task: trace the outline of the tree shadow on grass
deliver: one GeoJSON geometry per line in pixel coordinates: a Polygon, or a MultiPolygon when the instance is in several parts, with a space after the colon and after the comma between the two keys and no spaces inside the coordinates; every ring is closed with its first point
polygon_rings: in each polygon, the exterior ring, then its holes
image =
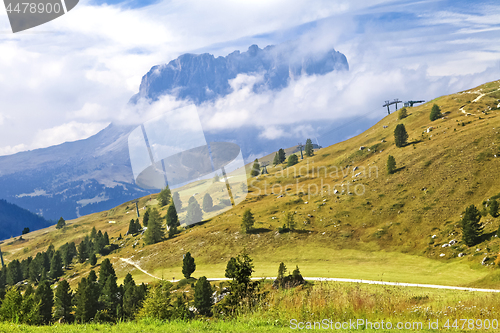
{"type": "Polygon", "coordinates": [[[273,230],[266,228],[256,228],[252,229],[252,230],[247,233],[249,234],[257,234],[270,232],[273,230]]]}
{"type": "Polygon", "coordinates": [[[480,239],[480,243],[482,243],[482,242],[491,240],[491,238],[493,238],[497,233],[496,229],[495,231],[494,231],[490,233],[485,233],[481,235],[480,239]]]}

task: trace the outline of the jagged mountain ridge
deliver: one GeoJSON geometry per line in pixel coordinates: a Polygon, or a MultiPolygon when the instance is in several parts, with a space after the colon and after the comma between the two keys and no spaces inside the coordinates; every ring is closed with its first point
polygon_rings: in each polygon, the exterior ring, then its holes
{"type": "Polygon", "coordinates": [[[304,74],[311,75],[322,75],[335,70],[348,70],[349,67],[345,55],[333,49],[321,55],[309,55],[309,57],[297,57],[293,55],[299,51],[293,46],[285,44],[278,46],[268,46],[262,49],[255,45],[250,46],[247,52],[235,51],[225,57],[216,57],[207,53],[198,55],[192,54],[184,54],[165,65],[154,66],[142,79],[138,94],[131,99],[133,103],[142,98],[157,100],[162,94],[172,94],[181,99],[189,99],[197,104],[224,96],[232,92],[229,80],[234,79],[239,74],[256,74],[263,73],[264,81],[254,86],[255,92],[265,89],[277,90],[287,86],[290,79],[299,77],[304,74]]]}

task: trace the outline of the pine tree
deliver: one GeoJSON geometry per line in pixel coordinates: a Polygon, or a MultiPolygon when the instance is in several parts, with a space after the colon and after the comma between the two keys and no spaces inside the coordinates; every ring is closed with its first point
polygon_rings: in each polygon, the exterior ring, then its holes
{"type": "Polygon", "coordinates": [[[290,211],[284,215],[283,220],[284,223],[289,230],[295,230],[296,224],[294,217],[294,213],[290,211]]]}
{"type": "Polygon", "coordinates": [[[51,262],[50,271],[50,276],[52,279],[56,279],[62,276],[63,274],[62,263],[62,259],[59,251],[56,251],[52,258],[51,262]]]}
{"type": "Polygon", "coordinates": [[[248,209],[244,211],[242,219],[242,228],[245,233],[248,233],[252,231],[255,221],[253,214],[252,214],[250,209],[248,209]]]}
{"type": "Polygon", "coordinates": [[[19,312],[22,302],[22,296],[18,288],[14,287],[7,291],[1,305],[0,310],[0,318],[2,321],[17,322],[19,321],[20,314],[19,312]]]}
{"type": "Polygon", "coordinates": [[[398,124],[395,129],[394,133],[395,143],[397,147],[402,147],[406,145],[408,137],[405,127],[403,124],[398,124]]]}
{"type": "Polygon", "coordinates": [[[233,257],[228,261],[225,273],[225,277],[232,279],[230,282],[230,294],[226,296],[228,304],[234,307],[245,304],[250,307],[254,304],[253,300],[259,283],[258,281],[252,282],[251,280],[251,276],[254,271],[252,260],[245,251],[235,258],[233,257]]]}
{"type": "Polygon", "coordinates": [[[407,117],[408,116],[407,111],[407,110],[404,106],[403,108],[399,110],[398,116],[398,120],[401,120],[407,117]]]}
{"type": "Polygon", "coordinates": [[[109,236],[107,232],[107,230],[103,235],[103,239],[102,241],[105,247],[106,246],[110,244],[109,241],[109,236]]]}
{"type": "Polygon", "coordinates": [[[95,240],[97,236],[97,231],[95,227],[96,226],[94,226],[91,231],[90,236],[90,238],[91,240],[95,240]]]}
{"type": "Polygon", "coordinates": [[[396,170],[396,163],[395,158],[391,155],[389,155],[387,161],[387,170],[388,174],[393,174],[396,170]]]}
{"type": "Polygon", "coordinates": [[[9,263],[7,267],[7,271],[6,280],[7,284],[12,286],[16,284],[21,281],[22,281],[23,276],[22,275],[21,265],[19,261],[20,260],[14,259],[9,263]]]}
{"type": "Polygon", "coordinates": [[[171,316],[171,320],[181,320],[185,321],[190,319],[192,317],[192,313],[191,312],[186,304],[186,297],[182,293],[179,297],[178,295],[176,299],[174,302],[172,311],[171,316]]]}
{"type": "Polygon", "coordinates": [[[78,246],[78,260],[80,263],[84,263],[87,258],[87,248],[85,240],[86,239],[82,240],[78,246]]]}
{"type": "Polygon", "coordinates": [[[278,286],[282,288],[283,286],[284,288],[284,280],[286,273],[287,269],[285,264],[282,261],[279,266],[277,278],[278,286]]]}
{"type": "Polygon", "coordinates": [[[60,218],[57,223],[56,228],[57,229],[62,229],[66,224],[64,219],[62,218],[64,217],[60,217],[60,218]]]}
{"type": "Polygon", "coordinates": [[[73,314],[72,316],[73,307],[72,303],[73,295],[69,284],[66,280],[61,280],[58,285],[55,294],[55,300],[54,319],[63,321],[70,324],[73,320],[73,314]]]}
{"type": "Polygon", "coordinates": [[[123,307],[124,317],[131,319],[133,318],[140,307],[144,298],[144,294],[141,287],[136,285],[130,273],[128,273],[124,279],[123,292],[123,307]]]}
{"type": "Polygon", "coordinates": [[[299,162],[298,157],[297,155],[293,154],[288,157],[287,166],[288,167],[292,166],[298,163],[299,162]]]}
{"type": "Polygon", "coordinates": [[[209,193],[205,193],[204,197],[203,198],[203,211],[208,212],[210,212],[213,208],[213,202],[212,198],[209,193]]]}
{"type": "Polygon", "coordinates": [[[175,192],[172,197],[172,200],[175,207],[180,213],[182,209],[182,200],[181,202],[180,196],[178,192],[175,192]]]}
{"type": "Polygon", "coordinates": [[[19,322],[22,323],[32,325],[38,325],[42,323],[40,313],[41,308],[41,304],[36,298],[31,285],[28,286],[23,296],[21,305],[19,309],[19,322]]]}
{"type": "Polygon", "coordinates": [[[435,103],[432,107],[430,115],[430,120],[433,121],[438,119],[442,117],[441,111],[438,105],[436,104],[435,103]]]}
{"type": "Polygon", "coordinates": [[[177,232],[177,228],[179,225],[178,217],[175,206],[174,205],[170,205],[167,211],[166,219],[166,223],[169,228],[169,238],[173,237],[177,232]]]}
{"type": "Polygon", "coordinates": [[[474,205],[470,205],[465,211],[462,215],[464,216],[461,221],[462,233],[462,238],[467,246],[473,246],[479,243],[481,239],[483,227],[480,223],[481,215],[478,209],[474,205]]]}
{"type": "Polygon", "coordinates": [[[131,219],[129,225],[128,231],[127,234],[132,235],[136,234],[138,232],[136,228],[136,224],[134,219],[131,219]]]}
{"type": "Polygon", "coordinates": [[[190,278],[192,273],[195,271],[196,267],[195,261],[193,257],[191,256],[190,252],[187,252],[184,257],[183,260],[183,264],[182,273],[186,279],[189,279],[190,278]]]}
{"type": "Polygon", "coordinates": [[[117,309],[120,304],[119,292],[119,288],[118,288],[116,275],[111,275],[107,277],[107,278],[101,291],[101,296],[99,299],[103,306],[103,309],[106,311],[110,318],[112,320],[116,319],[117,313],[117,309]]]}
{"type": "Polygon", "coordinates": [[[305,155],[309,157],[314,155],[314,151],[312,141],[309,137],[306,141],[305,148],[304,147],[305,155]]]}
{"type": "Polygon", "coordinates": [[[164,229],[162,225],[162,221],[159,212],[154,207],[150,213],[148,223],[148,227],[145,233],[145,244],[149,245],[157,243],[163,240],[165,235],[164,234],[164,229]]]}
{"type": "Polygon", "coordinates": [[[143,225],[144,227],[148,227],[149,216],[150,212],[150,208],[148,208],[144,214],[143,217],[143,225]]]}
{"type": "Polygon", "coordinates": [[[40,315],[40,319],[42,323],[47,324],[52,321],[52,308],[54,304],[54,297],[53,292],[48,281],[44,280],[45,281],[41,281],[35,293],[35,297],[38,302],[40,302],[40,309],[39,313],[40,315]]]}
{"type": "Polygon", "coordinates": [[[211,309],[213,305],[212,294],[212,289],[210,284],[206,277],[202,275],[198,280],[195,287],[194,304],[195,308],[197,309],[199,314],[206,316],[210,316],[213,314],[211,309]]]}
{"type": "Polygon", "coordinates": [[[93,253],[90,258],[89,261],[91,266],[95,266],[97,263],[97,257],[95,253],[93,253]]]}
{"type": "Polygon", "coordinates": [[[168,205],[170,201],[171,197],[171,192],[168,185],[167,184],[166,188],[162,189],[157,198],[160,206],[161,207],[168,205]]]}
{"type": "Polygon", "coordinates": [[[27,234],[30,232],[30,228],[29,227],[25,227],[22,231],[22,235],[27,234]]]}
{"type": "Polygon", "coordinates": [[[259,175],[260,173],[260,165],[257,158],[256,160],[255,158],[252,168],[251,173],[251,177],[255,177],[259,175]]]}
{"type": "Polygon", "coordinates": [[[77,291],[75,297],[76,308],[75,311],[75,318],[78,322],[83,323],[88,322],[95,317],[98,309],[99,287],[95,281],[95,272],[92,270],[90,273],[88,278],[82,278],[78,285],[77,291]]]}
{"type": "Polygon", "coordinates": [[[489,207],[489,212],[492,217],[496,217],[498,216],[499,206],[498,202],[494,199],[492,200],[490,200],[489,207]]]}
{"type": "Polygon", "coordinates": [[[189,225],[201,222],[203,217],[203,213],[200,207],[200,206],[194,196],[191,196],[188,202],[188,205],[186,217],[186,224],[189,225]]]}
{"type": "Polygon", "coordinates": [[[61,254],[62,261],[64,266],[67,268],[71,265],[73,258],[77,253],[76,247],[74,242],[70,242],[72,243],[67,243],[60,247],[59,250],[61,254]]]}
{"type": "Polygon", "coordinates": [[[273,160],[273,165],[275,166],[279,164],[280,162],[279,163],[279,158],[278,153],[276,153],[273,160]]]}
{"type": "Polygon", "coordinates": [[[143,231],[143,229],[140,223],[138,217],[135,221],[135,228],[138,233],[143,231]]]}
{"type": "Polygon", "coordinates": [[[106,280],[110,277],[114,277],[116,280],[116,274],[114,269],[109,259],[107,258],[102,261],[99,271],[99,276],[98,283],[101,291],[104,286],[106,282],[106,280]]]}
{"type": "Polygon", "coordinates": [[[286,159],[286,155],[284,149],[280,148],[278,152],[279,162],[280,163],[284,163],[286,159]]]}

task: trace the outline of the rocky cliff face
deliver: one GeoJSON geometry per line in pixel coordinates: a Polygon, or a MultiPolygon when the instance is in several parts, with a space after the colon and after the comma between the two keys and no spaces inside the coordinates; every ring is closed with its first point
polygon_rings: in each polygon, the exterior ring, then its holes
{"type": "Polygon", "coordinates": [[[165,65],[154,66],[142,79],[139,91],[130,101],[135,102],[140,98],[147,98],[154,101],[164,94],[172,94],[181,99],[188,99],[197,104],[222,97],[232,92],[229,80],[234,79],[239,74],[263,74],[265,80],[254,87],[255,92],[264,89],[278,90],[287,86],[290,79],[299,77],[304,74],[311,75],[322,75],[335,70],[348,70],[347,58],[339,52],[332,50],[320,55],[312,55],[298,56],[299,51],[293,45],[268,46],[261,50],[257,45],[251,45],[247,51],[242,53],[236,51],[224,57],[216,57],[207,53],[198,55],[192,54],[185,54],[165,65]]]}

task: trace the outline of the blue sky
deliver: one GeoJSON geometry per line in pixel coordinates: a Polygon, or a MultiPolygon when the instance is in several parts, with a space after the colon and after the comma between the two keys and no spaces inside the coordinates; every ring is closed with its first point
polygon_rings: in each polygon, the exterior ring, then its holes
{"type": "MultiPolygon", "coordinates": [[[[316,1],[230,0],[110,1],[82,0],[77,7],[63,17],[23,33],[11,34],[4,8],[0,9],[0,139],[0,154],[8,154],[88,137],[112,122],[140,122],[160,111],[182,106],[182,102],[168,95],[158,104],[139,110],[125,106],[128,100],[138,89],[141,77],[154,65],[165,63],[186,52],[225,55],[237,49],[244,51],[253,43],[261,47],[295,39],[302,43],[304,50],[324,50],[332,47],[346,55],[350,66],[349,73],[327,75],[321,78],[304,78],[279,93],[268,92],[258,96],[248,92],[245,87],[259,77],[239,77],[235,92],[214,104],[202,107],[201,113],[213,130],[249,125],[259,127],[261,137],[274,138],[286,135],[285,126],[302,123],[311,111],[319,119],[342,122],[348,117],[367,114],[374,120],[384,116],[383,101],[387,99],[429,99],[468,88],[500,78],[500,6],[494,1],[316,1]],[[241,117],[244,121],[227,123],[223,120],[241,117]],[[281,116],[285,108],[290,116],[285,119],[281,116]]],[[[303,133],[314,132],[314,128],[302,127],[303,133]]]]}

